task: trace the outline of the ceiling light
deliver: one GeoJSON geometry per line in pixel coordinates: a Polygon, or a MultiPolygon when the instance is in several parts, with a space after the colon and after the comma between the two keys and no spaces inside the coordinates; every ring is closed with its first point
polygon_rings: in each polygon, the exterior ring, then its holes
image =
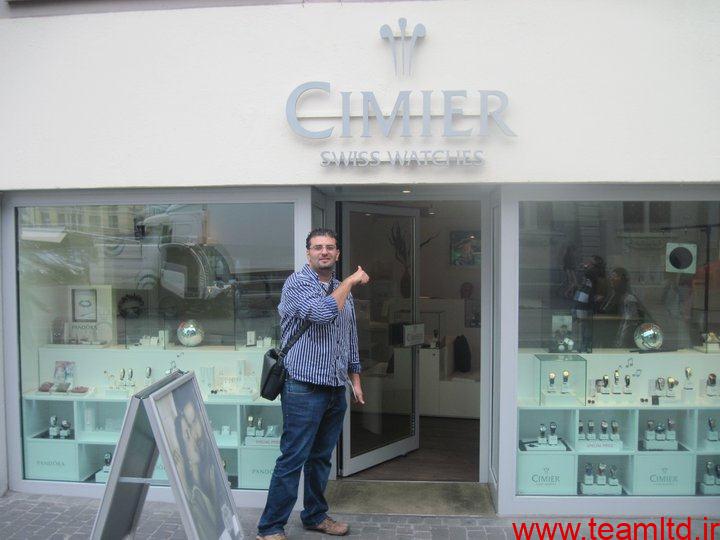
{"type": "Polygon", "coordinates": [[[411,193],[411,190],[409,189],[405,189],[401,191],[403,192],[401,193],[407,194],[411,193]]]}

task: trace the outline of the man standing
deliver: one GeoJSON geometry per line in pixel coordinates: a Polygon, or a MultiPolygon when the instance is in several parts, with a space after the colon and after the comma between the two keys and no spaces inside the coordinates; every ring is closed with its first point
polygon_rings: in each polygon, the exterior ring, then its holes
{"type": "Polygon", "coordinates": [[[353,286],[366,284],[370,278],[361,268],[341,282],[334,278],[334,267],[340,256],[335,233],[329,229],[313,229],[306,238],[308,264],[287,279],[283,287],[279,308],[283,345],[306,320],[313,323],[290,350],[284,360],[289,375],[282,392],[283,431],[280,447],[281,451],[272,476],[266,505],[259,522],[257,540],[285,540],[284,528],[297,498],[300,473],[304,470],[304,508],[301,519],[305,528],[331,535],[346,535],[349,530],[348,524],[333,521],[327,514],[328,507],[324,494],[331,466],[331,456],[340,434],[346,408],[345,385],[350,383],[357,402],[364,404],[360,375],[356,322],[351,291],[353,286]]]}

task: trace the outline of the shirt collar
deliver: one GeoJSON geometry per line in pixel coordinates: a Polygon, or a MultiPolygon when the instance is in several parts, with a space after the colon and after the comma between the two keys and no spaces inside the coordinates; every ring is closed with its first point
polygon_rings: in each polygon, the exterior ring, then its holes
{"type": "MultiPolygon", "coordinates": [[[[307,262],[303,267],[302,272],[308,275],[314,277],[320,284],[319,276],[309,265],[307,262]]],[[[332,271],[330,282],[334,282],[336,280],[335,275],[336,275],[334,270],[332,271]]]]}

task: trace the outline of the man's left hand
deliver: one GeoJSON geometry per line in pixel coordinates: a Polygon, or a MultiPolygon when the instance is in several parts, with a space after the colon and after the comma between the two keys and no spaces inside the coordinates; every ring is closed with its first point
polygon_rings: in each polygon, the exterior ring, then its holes
{"type": "Polygon", "coordinates": [[[359,374],[354,373],[350,375],[353,392],[354,402],[363,405],[365,404],[364,397],[359,374]]]}

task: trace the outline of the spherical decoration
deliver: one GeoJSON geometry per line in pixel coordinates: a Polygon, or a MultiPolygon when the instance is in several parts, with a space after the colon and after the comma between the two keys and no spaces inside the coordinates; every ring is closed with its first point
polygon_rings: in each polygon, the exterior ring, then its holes
{"type": "Polygon", "coordinates": [[[177,330],[177,337],[179,342],[186,347],[194,347],[200,345],[204,338],[204,331],[201,325],[197,320],[190,319],[180,323],[177,330]]]}
{"type": "Polygon", "coordinates": [[[657,325],[653,323],[641,323],[636,329],[634,335],[634,340],[637,347],[642,350],[647,351],[658,350],[661,348],[663,341],[663,334],[661,328],[657,325]]]}

